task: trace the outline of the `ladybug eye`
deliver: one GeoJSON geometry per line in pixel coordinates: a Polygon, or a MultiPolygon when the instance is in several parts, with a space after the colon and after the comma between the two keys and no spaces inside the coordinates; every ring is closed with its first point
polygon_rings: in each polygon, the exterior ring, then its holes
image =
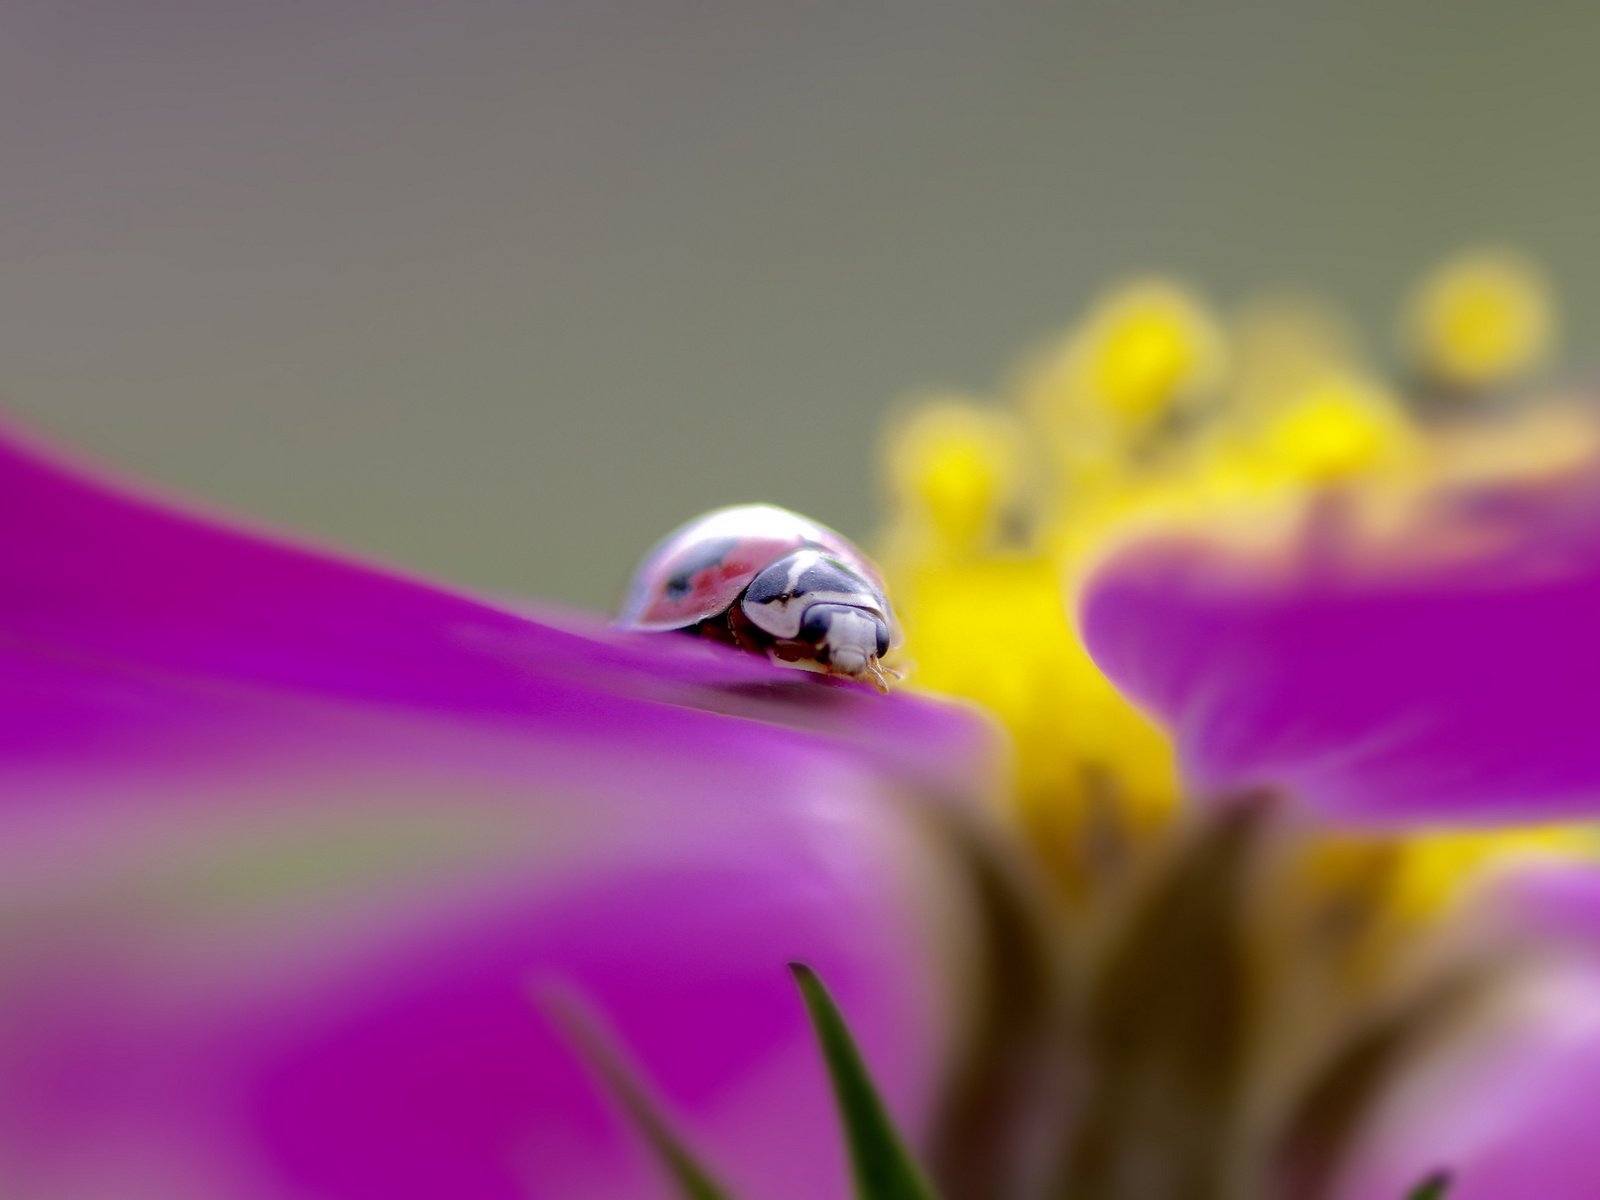
{"type": "Polygon", "coordinates": [[[840,611],[840,606],[830,605],[818,605],[808,610],[798,632],[799,639],[819,646],[825,643],[834,617],[840,611]]]}

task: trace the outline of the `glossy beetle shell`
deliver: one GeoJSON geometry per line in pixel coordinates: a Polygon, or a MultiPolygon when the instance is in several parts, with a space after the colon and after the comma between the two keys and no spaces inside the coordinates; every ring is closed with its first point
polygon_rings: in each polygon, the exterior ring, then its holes
{"type": "Polygon", "coordinates": [[[675,531],[644,556],[618,616],[618,625],[636,630],[689,632],[788,662],[871,682],[882,691],[895,673],[880,666],[880,659],[900,638],[879,572],[860,551],[835,531],[794,513],[771,505],[744,505],[712,511],[675,531]]]}
{"type": "Polygon", "coordinates": [[[887,618],[889,614],[883,581],[868,559],[839,533],[788,510],[761,503],[714,510],[675,530],[648,552],[634,576],[617,621],[628,628],[657,631],[684,629],[728,611],[757,574],[787,554],[810,547],[845,564],[872,588],[887,618]]]}

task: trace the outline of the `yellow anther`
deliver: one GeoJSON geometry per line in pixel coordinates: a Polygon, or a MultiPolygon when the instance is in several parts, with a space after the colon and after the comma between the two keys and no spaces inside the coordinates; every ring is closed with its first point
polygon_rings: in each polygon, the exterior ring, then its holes
{"type": "MultiPolygon", "coordinates": [[[[1409,522],[1416,499],[1443,485],[1578,464],[1600,437],[1600,424],[1581,408],[1532,420],[1413,423],[1393,393],[1364,373],[1358,348],[1339,317],[1307,301],[1259,305],[1233,327],[1231,346],[1189,293],[1156,280],[1121,288],[1098,305],[1081,328],[1019,376],[1022,417],[956,397],[927,401],[890,430],[887,465],[895,506],[884,557],[918,685],[987,707],[1013,737],[1017,815],[1070,899],[1093,899],[1097,866],[1110,842],[1155,850],[1179,805],[1180,787],[1170,739],[1116,691],[1085,652],[1072,616],[1075,589],[1093,563],[1137,531],[1206,528],[1243,553],[1279,554],[1309,530],[1344,533],[1373,553],[1415,553],[1409,522]],[[1168,420],[1199,399],[1219,399],[1204,421],[1168,420]],[[1013,515],[1032,533],[1026,541],[1001,536],[1013,515]]],[[[1351,981],[1405,948],[1418,925],[1433,921],[1479,876],[1510,854],[1559,850],[1599,857],[1600,836],[1559,833],[1341,838],[1309,830],[1301,872],[1309,899],[1353,900],[1370,926],[1343,951],[1351,981]]],[[[1548,341],[1550,318],[1539,277],[1518,259],[1482,255],[1456,264],[1432,280],[1413,307],[1412,347],[1435,388],[1483,387],[1533,363],[1548,341]]]]}
{"type": "Polygon", "coordinates": [[[888,440],[890,481],[897,501],[897,520],[910,523],[948,551],[969,552],[994,541],[1002,516],[1013,507],[1027,475],[1021,434],[1014,416],[955,398],[941,398],[923,403],[890,431],[888,440]]]}
{"type": "Polygon", "coordinates": [[[1175,284],[1150,280],[1116,289],[1094,307],[1083,324],[1024,370],[1019,386],[1025,408],[1050,437],[1055,456],[1070,467],[1090,446],[1100,446],[1119,456],[1169,412],[1211,392],[1220,378],[1224,358],[1223,337],[1204,306],[1175,284]]]}
{"type": "Polygon", "coordinates": [[[1164,281],[1135,284],[1114,294],[1095,311],[1083,337],[1084,364],[1093,399],[1109,413],[1132,425],[1144,425],[1173,406],[1215,385],[1223,360],[1222,336],[1205,308],[1185,291],[1164,281]]]}
{"type": "Polygon", "coordinates": [[[1553,340],[1554,315],[1548,289],[1539,269],[1523,257],[1504,252],[1487,251],[1461,257],[1447,264],[1425,280],[1408,309],[1406,330],[1411,353],[1428,376],[1452,388],[1475,390],[1495,386],[1540,364],[1553,340]]]}
{"type": "Polygon", "coordinates": [[[1326,378],[1295,398],[1266,429],[1261,444],[1267,472],[1283,481],[1313,483],[1329,482],[1365,473],[1403,460],[1410,447],[1410,432],[1397,405],[1382,388],[1357,376],[1343,375],[1326,378]]]}

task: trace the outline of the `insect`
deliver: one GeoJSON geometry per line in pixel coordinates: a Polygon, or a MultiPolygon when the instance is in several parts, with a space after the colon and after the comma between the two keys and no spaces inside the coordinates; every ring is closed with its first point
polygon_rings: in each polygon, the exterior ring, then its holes
{"type": "Polygon", "coordinates": [[[887,671],[879,662],[900,639],[880,575],[863,554],[839,534],[800,515],[772,505],[752,504],[718,509],[697,518],[668,535],[646,555],[635,574],[617,621],[621,627],[650,631],[683,631],[831,673],[870,681],[882,692],[888,691],[887,671]]]}

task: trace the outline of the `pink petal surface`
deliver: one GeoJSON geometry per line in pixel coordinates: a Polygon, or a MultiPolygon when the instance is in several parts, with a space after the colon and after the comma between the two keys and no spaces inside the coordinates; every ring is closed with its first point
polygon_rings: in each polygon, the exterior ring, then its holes
{"type": "Polygon", "coordinates": [[[988,732],[964,713],[788,671],[676,636],[616,635],[584,618],[545,619],[184,515],[104,486],[10,440],[0,442],[0,1175],[17,1194],[57,1197],[647,1197],[665,1193],[659,1172],[530,993],[553,982],[581,994],[633,1055],[697,1144],[747,1193],[822,1198],[848,1191],[827,1087],[784,963],[809,960],[834,987],[898,1113],[913,1124],[930,1099],[952,1007],[940,991],[953,951],[934,931],[944,901],[924,856],[920,808],[969,800],[988,775],[988,732]]]}
{"type": "Polygon", "coordinates": [[[1369,1118],[1366,1131],[1354,1147],[1333,1200],[1391,1200],[1405,1195],[1429,1170],[1446,1169],[1453,1175],[1449,1200],[1501,1200],[1521,1196],[1573,1200],[1600,1195],[1600,1141],[1594,1136],[1596,1080],[1600,1078],[1600,873],[1593,868],[1544,866],[1511,874],[1491,898],[1498,920],[1517,924],[1524,948],[1545,940],[1556,952],[1542,967],[1528,969],[1524,985],[1467,1030],[1441,1039],[1433,1056],[1425,1056],[1369,1118]]]}
{"type": "Polygon", "coordinates": [[[1600,479],[1589,469],[1546,481],[1434,494],[1414,507],[1399,528],[1350,519],[1338,495],[1325,497],[1290,534],[1248,547],[1220,532],[1144,531],[1120,546],[1088,578],[1080,609],[1085,638],[1094,659],[1118,686],[1172,730],[1190,789],[1210,794],[1259,785],[1280,786],[1328,815],[1362,822],[1532,820],[1600,812],[1600,739],[1595,736],[1593,692],[1600,660],[1600,479]]]}

